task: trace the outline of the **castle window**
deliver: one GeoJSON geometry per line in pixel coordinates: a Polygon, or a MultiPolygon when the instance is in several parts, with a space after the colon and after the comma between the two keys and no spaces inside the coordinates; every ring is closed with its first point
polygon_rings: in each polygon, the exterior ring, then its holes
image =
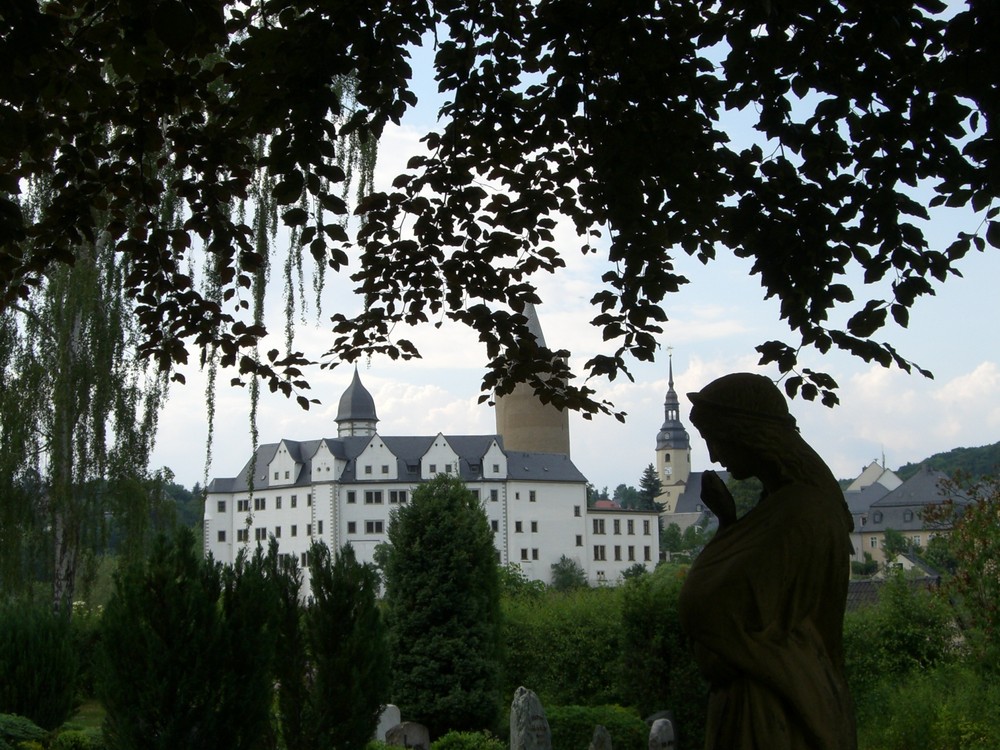
{"type": "Polygon", "coordinates": [[[356,491],[350,489],[347,493],[347,504],[356,504],[356,491]]]}
{"type": "Polygon", "coordinates": [[[532,552],[532,560],[539,560],[539,549],[533,547],[532,552]]]}
{"type": "Polygon", "coordinates": [[[373,474],[372,473],[372,466],[370,465],[365,465],[364,468],[364,474],[369,475],[373,474]]]}
{"type": "Polygon", "coordinates": [[[248,529],[244,528],[237,530],[237,542],[248,542],[248,529]]]}
{"type": "Polygon", "coordinates": [[[493,473],[499,473],[500,469],[499,464],[494,464],[493,463],[492,468],[493,473]]]}
{"type": "Polygon", "coordinates": [[[577,548],[578,547],[582,547],[583,545],[583,536],[581,535],[576,535],[575,540],[577,548]]]}
{"type": "Polygon", "coordinates": [[[580,517],[581,515],[581,506],[579,505],[575,505],[574,508],[574,517],[580,517]]]}
{"type": "Polygon", "coordinates": [[[275,509],[279,511],[282,507],[282,500],[281,496],[277,496],[275,499],[275,509]]]}
{"type": "Polygon", "coordinates": [[[605,546],[601,545],[594,545],[594,561],[602,561],[606,560],[605,546]]]}
{"type": "Polygon", "coordinates": [[[238,512],[249,512],[249,499],[241,499],[237,501],[238,508],[238,512]]]}
{"type": "Polygon", "coordinates": [[[593,519],[593,534],[605,534],[605,523],[604,519],[593,519]]]}
{"type": "Polygon", "coordinates": [[[531,521],[531,532],[533,533],[537,533],[538,531],[538,522],[536,521],[531,521]]]}
{"type": "Polygon", "coordinates": [[[281,537],[281,528],[282,527],[279,526],[275,527],[274,535],[276,539],[281,537]]]}
{"type": "Polygon", "coordinates": [[[628,546],[628,561],[633,562],[635,561],[635,550],[634,546],[628,546]]]}
{"type": "Polygon", "coordinates": [[[279,472],[275,471],[274,474],[274,480],[278,480],[279,478],[279,472]]]}
{"type": "Polygon", "coordinates": [[[323,522],[324,521],[320,520],[317,523],[317,530],[319,535],[322,535],[323,531],[323,522]]]}
{"type": "Polygon", "coordinates": [[[258,511],[266,510],[266,498],[256,497],[254,500],[254,509],[258,511]]]}
{"type": "Polygon", "coordinates": [[[521,521],[516,521],[515,524],[515,533],[522,533],[523,529],[523,526],[521,521]]]}
{"type": "Polygon", "coordinates": [[[491,520],[491,530],[496,534],[499,530],[499,525],[497,520],[491,520]]]}
{"type": "Polygon", "coordinates": [[[428,471],[429,469],[429,473],[433,474],[437,472],[437,469],[436,464],[429,464],[428,471]]]}
{"type": "Polygon", "coordinates": [[[530,490],[529,493],[529,501],[532,502],[536,502],[536,491],[534,490],[530,490]]]}
{"type": "Polygon", "coordinates": [[[220,500],[217,504],[217,511],[220,513],[226,513],[226,500],[220,500]]]}
{"type": "Polygon", "coordinates": [[[284,473],[284,477],[286,480],[289,479],[289,471],[285,471],[284,473]]]}
{"type": "Polygon", "coordinates": [[[290,500],[290,507],[292,508],[296,508],[297,506],[297,495],[291,495],[290,500]]]}
{"type": "Polygon", "coordinates": [[[365,491],[365,504],[383,504],[383,494],[380,490],[378,491],[365,491]]]}
{"type": "Polygon", "coordinates": [[[266,541],[267,536],[266,532],[266,528],[260,527],[255,529],[255,541],[266,541]]]}
{"type": "Polygon", "coordinates": [[[311,537],[312,533],[312,524],[307,524],[306,527],[306,535],[311,537]]]}
{"type": "Polygon", "coordinates": [[[389,465],[382,465],[381,468],[381,473],[386,476],[389,472],[389,465]]]}
{"type": "Polygon", "coordinates": [[[644,520],[643,523],[643,534],[645,535],[649,535],[650,533],[650,521],[648,520],[644,520]]]}
{"type": "Polygon", "coordinates": [[[620,520],[616,519],[613,522],[613,533],[617,535],[621,533],[621,527],[620,520]]]}
{"type": "Polygon", "coordinates": [[[217,541],[220,542],[225,542],[226,540],[226,531],[224,530],[219,530],[217,536],[217,541]]]}
{"type": "Polygon", "coordinates": [[[614,545],[614,561],[622,561],[621,547],[620,545],[614,545]]]}
{"type": "Polygon", "coordinates": [[[356,522],[352,521],[347,523],[347,530],[348,534],[352,534],[356,533],[356,522]]]}
{"type": "Polygon", "coordinates": [[[522,548],[520,552],[521,554],[520,559],[523,561],[528,561],[529,559],[529,552],[527,548],[522,548]]]}
{"type": "Polygon", "coordinates": [[[630,536],[634,534],[634,520],[630,519],[627,522],[627,532],[630,536]]]}
{"type": "Polygon", "coordinates": [[[296,537],[297,535],[297,525],[291,525],[290,529],[290,533],[291,537],[296,537]]]}
{"type": "Polygon", "coordinates": [[[494,489],[490,489],[490,498],[491,502],[495,502],[498,501],[499,494],[498,490],[494,489]]]}
{"type": "Polygon", "coordinates": [[[644,546],[644,561],[648,562],[651,561],[651,548],[648,546],[644,546]]]}
{"type": "Polygon", "coordinates": [[[384,530],[384,522],[380,520],[365,521],[365,529],[367,534],[381,534],[384,530]]]}

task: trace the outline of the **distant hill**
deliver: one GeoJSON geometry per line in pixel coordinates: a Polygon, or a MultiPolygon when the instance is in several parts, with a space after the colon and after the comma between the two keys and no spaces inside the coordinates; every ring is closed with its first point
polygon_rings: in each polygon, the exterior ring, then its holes
{"type": "Polygon", "coordinates": [[[916,463],[907,463],[894,472],[904,480],[915,474],[921,465],[925,465],[933,469],[941,471],[949,475],[959,471],[974,476],[993,475],[1000,474],[1000,442],[994,444],[975,448],[956,448],[946,452],[939,453],[916,463]]]}

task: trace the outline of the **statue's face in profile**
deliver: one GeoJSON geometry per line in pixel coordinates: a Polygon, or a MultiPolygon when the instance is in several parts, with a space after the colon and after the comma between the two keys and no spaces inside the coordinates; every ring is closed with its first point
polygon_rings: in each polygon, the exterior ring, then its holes
{"type": "Polygon", "coordinates": [[[734,479],[743,480],[755,475],[750,455],[746,448],[728,440],[705,436],[710,458],[713,462],[718,463],[725,467],[734,479]]]}

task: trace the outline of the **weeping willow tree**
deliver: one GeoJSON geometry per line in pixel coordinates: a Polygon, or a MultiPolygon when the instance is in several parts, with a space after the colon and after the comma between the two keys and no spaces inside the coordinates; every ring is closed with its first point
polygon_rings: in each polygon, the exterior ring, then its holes
{"type": "Polygon", "coordinates": [[[318,22],[330,14],[273,2],[251,9],[229,3],[39,3],[31,0],[0,9],[0,21],[12,21],[0,35],[0,57],[13,72],[0,97],[22,124],[0,148],[0,345],[0,492],[4,493],[0,582],[8,590],[34,579],[51,580],[56,606],[71,603],[89,553],[105,545],[110,523],[125,533],[127,550],[141,549],[156,493],[147,471],[159,411],[171,382],[185,379],[175,366],[188,363],[189,347],[209,373],[208,405],[211,423],[217,367],[237,369],[233,382],[250,384],[252,433],[260,382],[306,405],[303,355],[293,351],[293,317],[305,309],[305,274],[311,273],[316,301],[321,294],[325,267],[341,268],[347,261],[330,243],[346,236],[347,191],[353,182],[366,191],[371,184],[375,137],[356,85],[360,77],[343,53],[329,61],[315,49],[338,42],[314,37],[318,22]],[[259,352],[272,256],[285,243],[286,351],[259,352]],[[291,76],[298,79],[301,97],[276,107],[291,76]],[[311,21],[313,47],[307,43],[306,21],[311,21]]]}
{"type": "MultiPolygon", "coordinates": [[[[60,607],[72,603],[79,575],[89,553],[103,549],[111,518],[133,531],[128,537],[135,539],[149,515],[149,487],[146,470],[166,381],[135,360],[136,332],[130,302],[122,291],[128,260],[117,254],[103,231],[96,242],[79,246],[72,264],[52,268],[34,294],[2,315],[3,346],[0,350],[0,490],[3,494],[2,588],[9,591],[36,579],[51,580],[54,603],[60,607]]],[[[30,197],[46,202],[45,187],[36,185],[30,197]]]]}

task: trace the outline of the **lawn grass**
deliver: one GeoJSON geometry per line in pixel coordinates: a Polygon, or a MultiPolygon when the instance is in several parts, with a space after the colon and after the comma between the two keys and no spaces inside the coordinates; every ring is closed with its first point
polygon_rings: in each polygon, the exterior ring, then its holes
{"type": "Polygon", "coordinates": [[[101,703],[94,699],[84,701],[66,723],[66,726],[76,729],[100,729],[105,713],[101,703]]]}

